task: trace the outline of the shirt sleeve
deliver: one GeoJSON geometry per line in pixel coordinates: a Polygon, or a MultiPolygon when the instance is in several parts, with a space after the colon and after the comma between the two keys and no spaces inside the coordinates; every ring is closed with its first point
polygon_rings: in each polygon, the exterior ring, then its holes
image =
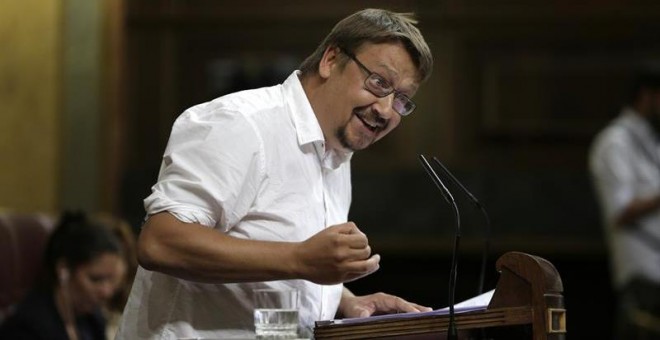
{"type": "Polygon", "coordinates": [[[640,161],[635,158],[637,154],[627,136],[623,131],[615,130],[617,131],[610,131],[609,135],[602,136],[597,142],[594,147],[590,161],[590,167],[595,187],[604,210],[605,218],[610,222],[618,216],[621,212],[633,200],[637,183],[634,166],[640,161]]]}
{"type": "Polygon", "coordinates": [[[261,139],[254,125],[239,113],[219,109],[209,112],[198,107],[194,107],[183,113],[174,123],[169,141],[163,158],[157,183],[152,188],[152,194],[144,200],[147,216],[166,210],[184,222],[193,222],[227,231],[245,215],[254,201],[264,173],[263,166],[263,151],[261,139]]]}

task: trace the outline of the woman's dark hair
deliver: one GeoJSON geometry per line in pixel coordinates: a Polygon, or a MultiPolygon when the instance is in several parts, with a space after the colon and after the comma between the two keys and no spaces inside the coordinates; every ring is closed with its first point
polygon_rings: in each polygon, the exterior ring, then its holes
{"type": "Polygon", "coordinates": [[[136,241],[133,229],[127,221],[112,215],[104,214],[94,214],[94,220],[98,221],[104,225],[116,235],[122,244],[122,248],[124,259],[126,266],[126,276],[124,281],[118,288],[114,295],[108,302],[108,308],[121,314],[127,301],[137,269],[136,241]]]}
{"type": "Polygon", "coordinates": [[[122,256],[122,246],[118,237],[113,231],[101,224],[88,218],[84,213],[66,211],[60,218],[55,229],[49,238],[44,254],[44,268],[43,277],[39,283],[42,288],[52,288],[58,283],[57,263],[62,260],[70,271],[75,271],[78,267],[91,261],[103,254],[110,253],[122,256]]]}

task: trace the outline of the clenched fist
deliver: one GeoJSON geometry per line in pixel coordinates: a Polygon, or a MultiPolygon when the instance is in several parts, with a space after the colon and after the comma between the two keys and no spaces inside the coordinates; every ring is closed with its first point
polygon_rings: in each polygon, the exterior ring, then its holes
{"type": "Polygon", "coordinates": [[[379,267],[380,255],[371,255],[371,249],[366,235],[360,231],[353,221],[329,227],[297,245],[295,252],[296,264],[296,270],[301,278],[320,284],[336,284],[355,280],[375,272],[379,267]]]}

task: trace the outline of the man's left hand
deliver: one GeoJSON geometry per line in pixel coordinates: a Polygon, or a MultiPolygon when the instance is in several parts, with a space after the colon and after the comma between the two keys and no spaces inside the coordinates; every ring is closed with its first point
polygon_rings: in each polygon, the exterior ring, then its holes
{"type": "Polygon", "coordinates": [[[342,317],[346,318],[363,317],[367,317],[373,315],[412,312],[424,312],[433,310],[430,308],[409,302],[399,297],[383,293],[378,293],[362,296],[356,296],[345,290],[339,307],[339,311],[342,317]]]}

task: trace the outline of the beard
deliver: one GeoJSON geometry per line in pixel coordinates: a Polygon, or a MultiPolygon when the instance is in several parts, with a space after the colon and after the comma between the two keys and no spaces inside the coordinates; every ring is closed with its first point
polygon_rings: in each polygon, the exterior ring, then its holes
{"type": "Polygon", "coordinates": [[[336,131],[336,136],[341,146],[346,149],[352,151],[356,151],[353,146],[349,141],[349,139],[346,132],[346,125],[345,125],[341,127],[336,131]]]}
{"type": "Polygon", "coordinates": [[[377,134],[370,136],[363,135],[356,131],[352,136],[349,132],[349,126],[354,119],[360,120],[360,124],[364,124],[363,120],[378,122],[382,125],[378,129],[377,133],[385,130],[387,123],[384,119],[378,116],[378,114],[370,113],[376,115],[373,117],[368,117],[370,112],[366,110],[354,110],[352,118],[342,126],[337,129],[336,134],[337,139],[342,147],[353,152],[364,149],[375,142],[377,139],[377,134]]]}

